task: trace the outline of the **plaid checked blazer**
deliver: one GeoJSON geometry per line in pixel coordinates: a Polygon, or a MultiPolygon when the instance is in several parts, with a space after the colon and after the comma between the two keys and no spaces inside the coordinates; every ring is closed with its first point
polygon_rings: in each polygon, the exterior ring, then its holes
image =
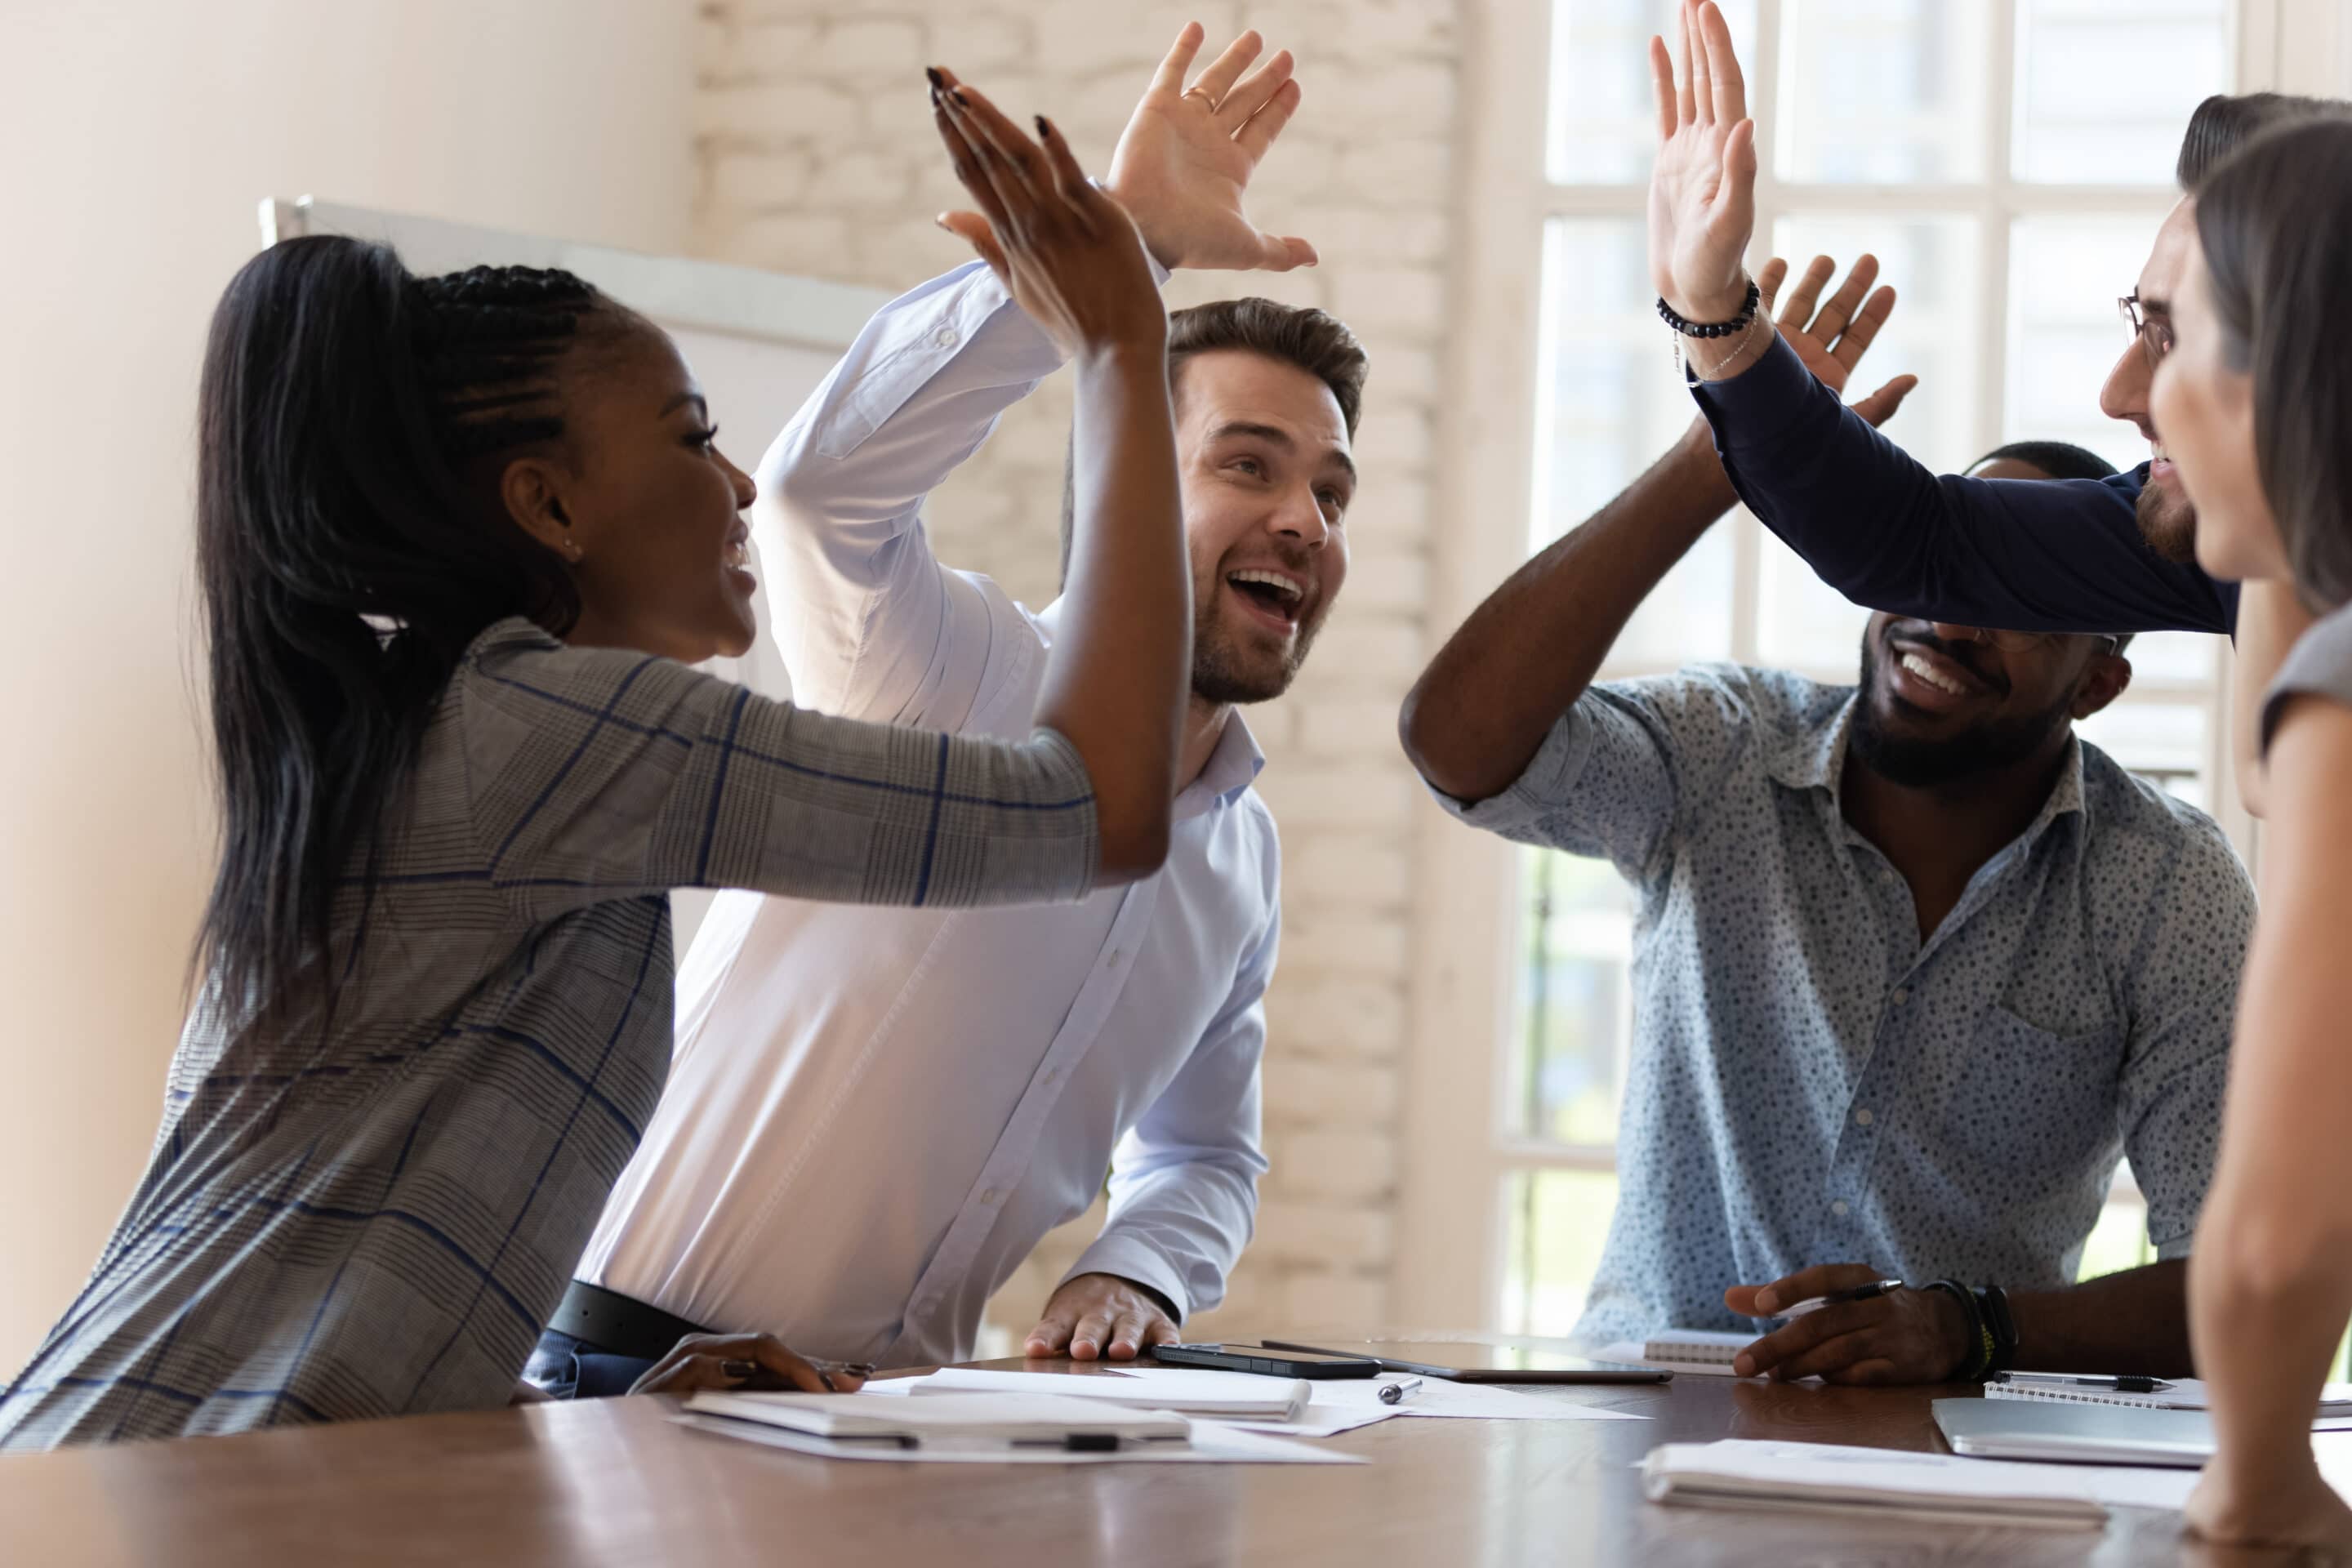
{"type": "Polygon", "coordinates": [[[335,907],[333,962],[345,976],[330,1021],[237,1032],[217,994],[203,994],[183,1032],[149,1168],[81,1292],[0,1399],[0,1447],[25,1448],[503,1405],[661,1090],[671,1048],[673,957],[667,889],[713,885],[849,901],[950,904],[1076,899],[1087,893],[1098,858],[1094,798],[1078,754],[1050,730],[1011,744],[835,720],[639,653],[568,647],[525,620],[508,619],[484,631],[442,696],[410,775],[353,858],[335,907]]]}

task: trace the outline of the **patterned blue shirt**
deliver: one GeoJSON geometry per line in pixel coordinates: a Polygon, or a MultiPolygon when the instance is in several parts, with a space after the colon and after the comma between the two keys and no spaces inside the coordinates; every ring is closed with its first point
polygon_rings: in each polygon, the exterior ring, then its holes
{"type": "Polygon", "coordinates": [[[1907,882],[1842,815],[1837,795],[1854,692],[1771,671],[1716,665],[1588,690],[1508,791],[1454,813],[1512,839],[1611,860],[1638,893],[1633,973],[1636,1037],[1619,1136],[1620,1201],[1578,1338],[1599,1342],[1679,1328],[1740,1330],[1721,1292],[1820,1263],[1861,1262],[1916,1281],[1947,1277],[2030,1290],[2070,1285],[2120,1158],[2128,1153],[2160,1257],[2183,1257],[2211,1174],[2237,984],[2255,906],[2250,879],[2216,825],[2078,740],[2038,818],[1979,869],[1949,915],[1923,944],[1907,882]]]}

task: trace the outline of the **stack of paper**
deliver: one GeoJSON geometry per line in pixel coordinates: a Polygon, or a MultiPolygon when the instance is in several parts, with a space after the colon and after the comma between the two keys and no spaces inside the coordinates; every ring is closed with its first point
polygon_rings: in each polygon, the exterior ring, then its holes
{"type": "Polygon", "coordinates": [[[1305,1412],[1313,1392],[1307,1381],[1202,1369],[1136,1367],[1090,1373],[1058,1373],[946,1368],[919,1378],[886,1381],[903,1384],[908,1396],[989,1394],[1047,1394],[1186,1415],[1269,1421],[1295,1421],[1305,1412]]]}
{"type": "Polygon", "coordinates": [[[1727,1440],[1708,1444],[1669,1444],[1653,1449],[1643,1464],[1644,1493],[1652,1501],[1677,1505],[1847,1513],[1970,1525],[2001,1524],[2093,1530],[2104,1524],[2106,1510],[2077,1468],[2000,1462],[1882,1449],[1748,1440],[1727,1440]]]}
{"type": "Polygon", "coordinates": [[[804,1454],[841,1459],[980,1463],[1224,1462],[1360,1463],[1360,1458],[1160,1411],[1135,1410],[1099,1400],[1076,1400],[1033,1393],[919,1400],[856,1395],[703,1392],[687,1400],[681,1422],[701,1430],[804,1454]]]}

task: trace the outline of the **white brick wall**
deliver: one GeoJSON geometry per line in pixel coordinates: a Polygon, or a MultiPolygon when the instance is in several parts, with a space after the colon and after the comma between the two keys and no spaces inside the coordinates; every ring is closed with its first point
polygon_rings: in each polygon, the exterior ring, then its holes
{"type": "MultiPolygon", "coordinates": [[[[1286,861],[1284,953],[1270,1000],[1265,1114],[1270,1160],[1258,1237],[1204,1333],[1384,1326],[1394,1228],[1399,1079],[1413,905],[1410,837],[1416,787],[1392,738],[1395,706],[1425,654],[1433,423],[1447,297],[1457,64],[1454,0],[1363,0],[1170,7],[1117,0],[707,0],[698,25],[697,249],[719,258],[887,288],[908,287],[966,258],[931,216],[966,204],[947,173],[926,111],[922,65],[949,65],[1014,113],[1050,112],[1091,169],[1101,170],[1151,67],[1188,18],[1208,27],[1211,53],[1245,25],[1297,56],[1305,103],[1258,177],[1253,213],[1265,226],[1315,240],[1325,265],[1284,276],[1181,274],[1169,289],[1171,306],[1253,292],[1334,310],[1363,335],[1373,362],[1357,451],[1365,481],[1349,522],[1354,564],[1344,595],[1290,698],[1249,715],[1270,756],[1262,791],[1280,818],[1286,861]]],[[[1059,378],[1017,411],[936,500],[932,524],[943,556],[995,575],[1017,597],[1040,605],[1055,593],[1068,388],[1059,378]]],[[[1051,1237],[1000,1298],[992,1320],[1016,1335],[1101,1220],[1097,1210],[1051,1237]]]]}

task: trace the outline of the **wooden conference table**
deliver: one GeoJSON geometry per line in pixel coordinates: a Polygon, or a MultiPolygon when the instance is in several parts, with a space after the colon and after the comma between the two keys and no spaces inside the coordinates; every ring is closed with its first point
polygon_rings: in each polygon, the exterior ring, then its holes
{"type": "MultiPolygon", "coordinates": [[[[1633,1466],[1654,1443],[1736,1436],[1937,1449],[1928,1402],[1958,1389],[1859,1390],[1682,1377],[1667,1387],[1571,1388],[1549,1394],[1644,1414],[1647,1421],[1538,1422],[1398,1418],[1322,1441],[1370,1458],[1368,1466],[912,1466],[826,1462],[677,1426],[667,1398],[620,1399],[0,1458],[0,1563],[31,1568],[146,1563],[286,1567],[308,1563],[863,1563],[892,1568],[1187,1564],[1443,1564],[1449,1568],[1529,1564],[2014,1564],[2265,1563],[2286,1559],[2183,1546],[2177,1516],[2118,1510],[2103,1533],[1894,1525],[1843,1518],[1661,1508],[1643,1501],[1633,1466]]],[[[985,1363],[1072,1371],[1069,1363],[985,1363]]]]}

